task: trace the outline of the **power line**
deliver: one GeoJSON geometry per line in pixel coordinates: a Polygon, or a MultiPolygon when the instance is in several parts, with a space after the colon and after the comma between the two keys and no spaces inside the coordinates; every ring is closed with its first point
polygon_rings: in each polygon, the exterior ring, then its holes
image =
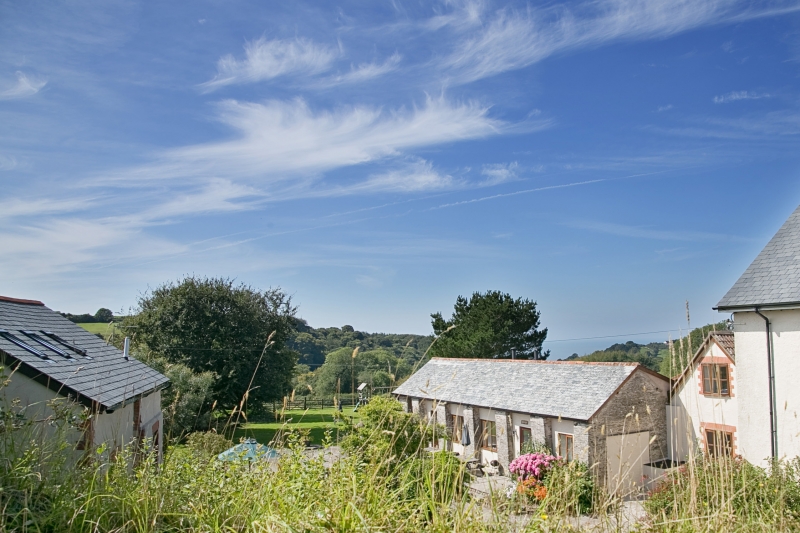
{"type": "Polygon", "coordinates": [[[676,331],[674,330],[663,330],[661,331],[656,331],[636,333],[629,333],[623,334],[602,336],[588,337],[568,339],[546,340],[543,342],[564,342],[584,340],[604,339],[609,338],[615,338],[631,336],[636,336],[653,334],[668,333],[676,331]]]}

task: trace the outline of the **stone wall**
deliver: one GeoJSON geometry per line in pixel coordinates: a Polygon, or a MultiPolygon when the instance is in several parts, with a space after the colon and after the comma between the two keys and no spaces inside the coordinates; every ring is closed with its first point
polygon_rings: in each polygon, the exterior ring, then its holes
{"type": "Polygon", "coordinates": [[[649,448],[650,461],[666,458],[668,453],[667,446],[666,408],[667,404],[669,383],[639,369],[610,399],[593,417],[590,423],[588,434],[588,463],[599,483],[605,486],[607,471],[607,454],[606,437],[648,431],[651,437],[656,436],[649,448]]]}
{"type": "Polygon", "coordinates": [[[477,442],[478,437],[477,433],[479,430],[480,425],[479,418],[479,409],[467,405],[464,410],[464,420],[469,432],[470,444],[464,448],[464,457],[469,460],[473,459],[478,456],[480,449],[477,442]]]}
{"type": "Polygon", "coordinates": [[[503,411],[495,411],[495,421],[496,429],[498,461],[500,464],[499,474],[503,474],[507,473],[509,463],[514,458],[514,452],[513,427],[510,414],[503,411]]]}

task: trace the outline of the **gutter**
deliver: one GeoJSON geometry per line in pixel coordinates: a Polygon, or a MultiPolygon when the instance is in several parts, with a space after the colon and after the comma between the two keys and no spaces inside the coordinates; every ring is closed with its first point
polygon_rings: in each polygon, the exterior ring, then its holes
{"type": "Polygon", "coordinates": [[[769,400],[770,422],[771,448],[771,456],[774,461],[778,456],[777,427],[776,412],[775,376],[774,365],[774,356],[772,344],[771,324],[768,318],[757,307],[752,310],[764,320],[766,327],[768,365],[769,381],[769,400]]]}

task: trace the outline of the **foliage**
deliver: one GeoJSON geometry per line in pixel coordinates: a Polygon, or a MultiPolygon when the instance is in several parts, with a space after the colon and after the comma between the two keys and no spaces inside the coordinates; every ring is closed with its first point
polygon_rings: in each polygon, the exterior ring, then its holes
{"type": "Polygon", "coordinates": [[[164,434],[178,439],[192,431],[211,428],[213,423],[210,400],[213,394],[213,387],[216,381],[216,376],[211,372],[194,372],[186,365],[178,363],[170,363],[162,357],[144,356],[137,352],[141,361],[165,375],[170,381],[170,386],[161,391],[164,421],[164,434]]]}
{"type": "Polygon", "coordinates": [[[707,530],[730,530],[737,526],[750,530],[771,531],[800,530],[800,459],[777,463],[769,469],[760,468],[740,459],[724,458],[714,459],[700,456],[694,458],[686,465],[668,472],[666,477],[651,494],[645,506],[656,526],[655,531],[675,532],[694,531],[693,525],[681,519],[688,516],[703,516],[708,523],[707,530]]]}
{"type": "Polygon", "coordinates": [[[727,331],[727,323],[723,321],[715,324],[708,324],[699,328],[694,329],[686,336],[672,342],[672,346],[667,351],[667,355],[663,359],[661,363],[660,372],[669,377],[674,377],[681,373],[688,364],[705,339],[708,334],[713,331],[727,331]]]}
{"type": "Polygon", "coordinates": [[[219,434],[215,431],[207,431],[203,432],[194,432],[189,434],[186,439],[186,444],[187,448],[202,458],[210,459],[227,450],[233,446],[233,442],[223,435],[219,434]]]}
{"type": "Polygon", "coordinates": [[[520,298],[515,299],[509,295],[496,291],[488,291],[484,293],[475,292],[470,299],[460,296],[456,300],[452,317],[448,320],[444,319],[440,313],[431,314],[433,331],[439,337],[430,350],[432,356],[468,358],[488,358],[497,357],[510,358],[512,349],[516,349],[516,357],[522,359],[537,358],[544,359],[549,356],[549,351],[542,352],[542,345],[547,335],[547,329],[538,329],[540,324],[540,314],[537,310],[535,302],[520,298]]]}
{"type": "Polygon", "coordinates": [[[544,509],[548,512],[564,512],[575,515],[591,512],[596,498],[594,481],[586,464],[579,461],[557,461],[547,474],[544,482],[546,497],[543,502],[544,509]]]}
{"type": "Polygon", "coordinates": [[[351,326],[320,328],[312,328],[303,319],[294,319],[294,325],[296,332],[290,338],[288,342],[289,347],[299,353],[299,362],[308,365],[314,370],[325,362],[326,355],[342,348],[348,348],[352,351],[356,347],[360,347],[361,351],[383,350],[389,352],[399,359],[403,359],[413,366],[423,355],[434,338],[427,336],[404,334],[369,333],[357,331],[351,326]]]}
{"type": "Polygon", "coordinates": [[[667,343],[657,342],[646,344],[640,344],[633,341],[628,341],[624,343],[616,343],[605,349],[596,351],[581,357],[576,353],[566,358],[568,360],[599,362],[638,362],[650,369],[669,377],[673,377],[680,373],[711,331],[723,331],[727,329],[727,325],[724,321],[714,324],[709,324],[692,330],[688,335],[673,341],[671,346],[667,343]]]}
{"type": "Polygon", "coordinates": [[[522,444],[520,452],[522,455],[527,454],[537,454],[552,455],[552,451],[549,445],[545,441],[541,440],[528,440],[522,444]]]}
{"type": "Polygon", "coordinates": [[[87,313],[79,314],[77,315],[69,313],[58,313],[62,316],[75,323],[108,323],[114,320],[115,318],[112,311],[106,308],[100,308],[94,315],[87,313]]]}
{"type": "Polygon", "coordinates": [[[396,357],[391,351],[380,349],[361,352],[348,348],[342,348],[331,353],[326,357],[325,362],[316,372],[312,380],[314,393],[318,396],[327,397],[340,393],[349,393],[363,381],[373,387],[388,387],[411,374],[412,367],[406,360],[396,357]]]}
{"type": "Polygon", "coordinates": [[[238,404],[248,394],[250,406],[257,408],[261,402],[280,398],[290,390],[296,354],[285,345],[292,330],[295,310],[288,296],[277,288],[261,292],[244,285],[235,285],[230,279],[188,277],[177,283],[166,283],[140,299],[138,313],[126,319],[125,324],[135,332],[134,342],[172,363],[185,365],[195,373],[212,372],[215,377],[212,399],[228,410],[238,404]]]}
{"type": "Polygon", "coordinates": [[[412,456],[420,455],[429,442],[437,438],[445,438],[445,429],[425,422],[415,415],[403,412],[402,407],[396,399],[385,397],[375,397],[360,410],[361,422],[343,442],[343,448],[347,451],[367,462],[382,463],[390,457],[396,462],[412,456]]]}

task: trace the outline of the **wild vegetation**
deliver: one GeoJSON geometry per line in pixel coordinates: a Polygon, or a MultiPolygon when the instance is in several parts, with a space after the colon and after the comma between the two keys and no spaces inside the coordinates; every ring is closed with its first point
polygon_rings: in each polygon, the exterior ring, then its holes
{"type": "Polygon", "coordinates": [[[672,378],[682,371],[688,362],[688,358],[695,353],[710,332],[727,330],[727,325],[724,321],[693,329],[688,335],[667,342],[642,344],[631,341],[623,343],[616,343],[605,349],[581,356],[576,353],[565,359],[570,360],[602,362],[638,362],[650,369],[672,378]]]}
{"type": "MultiPolygon", "coordinates": [[[[172,444],[166,451],[163,464],[156,468],[148,451],[129,448],[112,456],[102,446],[81,460],[63,437],[81,420],[67,403],[52,405],[55,414],[43,421],[26,418],[15,403],[4,403],[0,412],[0,532],[154,532],[393,531],[403,532],[596,531],[620,531],[623,502],[591,484],[587,465],[550,458],[530,487],[508,493],[471,494],[467,487],[472,480],[459,460],[450,454],[425,452],[429,440],[446,435],[438,428],[402,411],[397,401],[378,397],[363,410],[361,424],[349,426],[350,436],[343,441],[344,454],[335,454],[333,448],[311,451],[303,447],[304,434],[288,425],[273,445],[282,451],[275,462],[219,462],[216,455],[234,443],[215,432],[194,432],[181,444],[172,444]]],[[[796,531],[800,525],[800,471],[797,463],[780,463],[766,470],[738,461],[697,457],[683,469],[673,472],[655,491],[646,505],[647,515],[630,529],[649,532],[796,531]]],[[[533,463],[523,468],[533,472],[533,463]]]]}

